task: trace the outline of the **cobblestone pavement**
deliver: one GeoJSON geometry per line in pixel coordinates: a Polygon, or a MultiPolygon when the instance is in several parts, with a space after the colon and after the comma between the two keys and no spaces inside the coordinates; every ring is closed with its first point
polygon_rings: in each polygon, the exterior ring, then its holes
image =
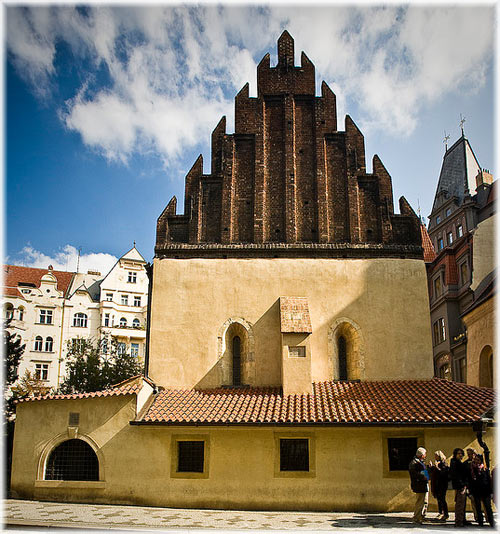
{"type": "MultiPolygon", "coordinates": [[[[385,513],[295,512],[240,511],[164,508],[110,505],[75,504],[8,499],[4,501],[3,514],[3,530],[20,530],[36,532],[40,531],[45,532],[60,529],[82,529],[94,532],[117,531],[139,531],[143,532],[162,531],[181,533],[195,533],[221,531],[269,532],[304,531],[364,532],[374,530],[378,532],[390,531],[396,532],[410,527],[413,531],[451,532],[455,530],[451,520],[444,524],[430,520],[418,527],[411,523],[411,513],[385,513]]],[[[430,513],[430,518],[436,517],[437,513],[430,513]]]]}

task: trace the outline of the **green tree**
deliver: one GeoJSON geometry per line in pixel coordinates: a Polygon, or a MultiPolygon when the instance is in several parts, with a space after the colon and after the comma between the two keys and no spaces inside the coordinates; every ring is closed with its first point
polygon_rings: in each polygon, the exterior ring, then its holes
{"type": "Polygon", "coordinates": [[[68,350],[64,359],[66,367],[66,376],[59,388],[59,394],[80,393],[104,390],[126,379],[143,373],[143,365],[137,358],[127,353],[119,354],[117,341],[113,339],[110,345],[105,346],[103,342],[99,343],[85,339],[76,339],[68,342],[68,350]]]}

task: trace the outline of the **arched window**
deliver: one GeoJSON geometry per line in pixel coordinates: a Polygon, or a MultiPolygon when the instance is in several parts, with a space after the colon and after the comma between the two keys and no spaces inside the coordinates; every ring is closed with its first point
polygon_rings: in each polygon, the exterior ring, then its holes
{"type": "Polygon", "coordinates": [[[135,318],[132,323],[134,328],[138,328],[140,327],[140,323],[139,319],[135,318]]]}
{"type": "Polygon", "coordinates": [[[479,386],[493,388],[494,386],[494,372],[493,351],[491,346],[487,345],[481,350],[479,361],[479,386]]]}
{"type": "Polygon", "coordinates": [[[339,363],[338,361],[339,375],[339,380],[348,380],[347,361],[347,349],[346,340],[344,336],[340,336],[338,339],[338,355],[339,363]]]}
{"type": "Polygon", "coordinates": [[[14,315],[14,308],[12,304],[10,303],[6,303],[4,309],[4,313],[5,319],[12,319],[14,315]]]}
{"type": "Polygon", "coordinates": [[[48,352],[52,352],[53,350],[53,338],[51,337],[47,337],[45,341],[45,351],[48,352]]]}
{"type": "Polygon", "coordinates": [[[20,306],[18,309],[18,315],[19,321],[23,321],[24,319],[24,315],[25,311],[24,307],[20,306]]]}
{"type": "Polygon", "coordinates": [[[36,336],[34,346],[34,351],[42,351],[43,345],[43,338],[40,336],[36,336]]]}
{"type": "Polygon", "coordinates": [[[59,444],[51,453],[46,464],[45,475],[45,480],[95,481],[99,480],[99,464],[97,456],[92,447],[82,440],[78,439],[70,439],[59,444]]]}
{"type": "Polygon", "coordinates": [[[120,327],[125,327],[127,326],[127,322],[126,318],[122,317],[119,322],[120,327]]]}
{"type": "Polygon", "coordinates": [[[233,385],[241,385],[241,341],[239,336],[234,336],[232,342],[233,367],[233,385]]]}
{"type": "Polygon", "coordinates": [[[73,326],[76,327],[87,327],[87,315],[83,313],[76,313],[74,316],[73,322],[73,326]]]}

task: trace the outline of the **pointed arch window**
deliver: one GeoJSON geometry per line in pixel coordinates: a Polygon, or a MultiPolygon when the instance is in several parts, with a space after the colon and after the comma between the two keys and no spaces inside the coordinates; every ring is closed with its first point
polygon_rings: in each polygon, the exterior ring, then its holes
{"type": "Polygon", "coordinates": [[[346,340],[344,336],[340,336],[338,339],[338,353],[339,363],[339,380],[348,380],[347,361],[347,345],[346,340]]]}
{"type": "Polygon", "coordinates": [[[241,385],[241,340],[239,336],[234,336],[232,342],[233,367],[233,385],[241,385]]]}

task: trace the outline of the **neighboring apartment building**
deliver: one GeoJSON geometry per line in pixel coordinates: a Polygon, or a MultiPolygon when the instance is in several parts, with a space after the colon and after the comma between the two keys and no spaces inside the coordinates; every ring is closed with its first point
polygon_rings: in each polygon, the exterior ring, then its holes
{"type": "MultiPolygon", "coordinates": [[[[436,376],[467,383],[467,332],[461,316],[473,303],[472,273],[476,268],[477,258],[486,255],[492,259],[493,253],[493,229],[489,234],[479,254],[475,254],[473,263],[473,246],[475,230],[483,222],[492,217],[495,207],[493,199],[495,187],[492,175],[481,168],[467,138],[463,134],[445,153],[428,227],[428,234],[436,255],[427,265],[433,342],[434,371],[436,376]]],[[[482,278],[488,274],[483,272],[482,278]]],[[[493,219],[488,224],[488,228],[492,223],[493,219]]]]}
{"type": "Polygon", "coordinates": [[[134,247],[121,258],[104,278],[100,272],[76,273],[53,270],[52,265],[45,269],[8,265],[4,265],[4,318],[12,318],[11,329],[20,335],[26,346],[19,370],[20,377],[28,370],[50,388],[57,388],[65,373],[63,357],[66,353],[68,341],[77,342],[83,338],[96,342],[102,340],[103,351],[109,352],[112,335],[117,339],[119,353],[129,352],[143,360],[145,353],[145,330],[147,306],[148,280],[145,267],[147,262],[134,247]]]}

